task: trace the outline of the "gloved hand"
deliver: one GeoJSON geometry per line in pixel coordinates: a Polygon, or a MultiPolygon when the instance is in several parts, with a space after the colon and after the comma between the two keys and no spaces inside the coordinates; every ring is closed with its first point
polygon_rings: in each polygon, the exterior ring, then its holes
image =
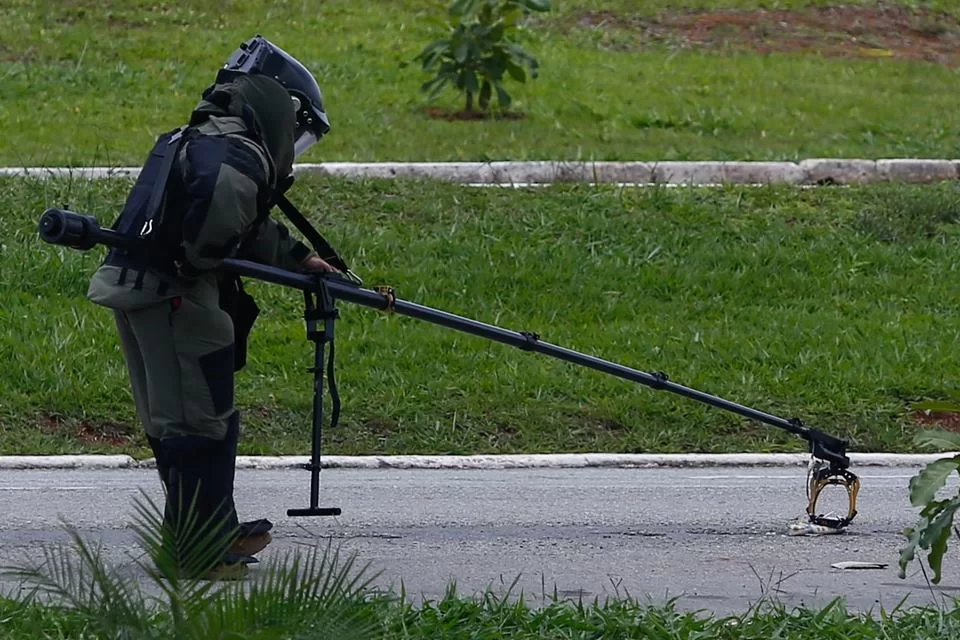
{"type": "Polygon", "coordinates": [[[339,270],[334,267],[318,256],[312,255],[306,258],[301,264],[304,270],[314,272],[324,272],[339,273],[339,270]]]}

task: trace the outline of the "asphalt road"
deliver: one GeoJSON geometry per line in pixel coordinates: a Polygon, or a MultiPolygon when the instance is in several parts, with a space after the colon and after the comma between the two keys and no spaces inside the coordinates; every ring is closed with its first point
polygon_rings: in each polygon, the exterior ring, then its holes
{"type": "MultiPolygon", "coordinates": [[[[286,508],[307,506],[309,473],[296,470],[237,472],[237,500],[242,518],[268,517],[275,523],[275,542],[262,554],[265,559],[287,550],[333,541],[376,573],[379,586],[398,588],[401,580],[410,598],[439,598],[453,580],[462,595],[489,589],[501,593],[518,577],[514,591],[535,602],[554,593],[572,599],[626,595],[661,602],[677,596],[680,608],[738,614],[763,597],[794,605],[818,606],[840,595],[856,610],[891,609],[901,602],[918,605],[960,596],[960,560],[951,548],[942,585],[930,588],[916,562],[904,581],[896,576],[902,529],[916,521],[916,510],[907,503],[906,484],[917,468],[863,468],[859,518],[846,534],[835,536],[801,537],[784,535],[804,509],[803,468],[706,468],[702,469],[595,469],[468,471],[404,470],[324,470],[321,506],[340,506],[344,514],[336,518],[287,518],[286,508]],[[846,561],[887,563],[883,570],[838,570],[830,564],[846,561]]],[[[92,471],[0,471],[0,565],[19,565],[41,556],[42,546],[66,541],[65,522],[103,545],[106,556],[126,570],[137,571],[135,560],[141,553],[131,529],[134,500],[143,490],[156,499],[162,498],[155,473],[147,470],[92,471]]],[[[17,584],[0,578],[0,592],[10,593],[17,584]]]]}

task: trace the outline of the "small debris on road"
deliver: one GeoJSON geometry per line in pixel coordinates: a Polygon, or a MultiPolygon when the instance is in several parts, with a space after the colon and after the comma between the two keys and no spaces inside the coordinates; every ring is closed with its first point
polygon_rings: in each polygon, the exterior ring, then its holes
{"type": "Polygon", "coordinates": [[[798,522],[790,525],[787,534],[791,536],[796,536],[811,535],[815,536],[824,535],[835,535],[843,533],[843,529],[814,524],[807,522],[798,522]]]}
{"type": "Polygon", "coordinates": [[[850,561],[844,561],[831,564],[832,569],[833,568],[844,570],[882,569],[886,568],[888,565],[887,563],[850,561]]]}

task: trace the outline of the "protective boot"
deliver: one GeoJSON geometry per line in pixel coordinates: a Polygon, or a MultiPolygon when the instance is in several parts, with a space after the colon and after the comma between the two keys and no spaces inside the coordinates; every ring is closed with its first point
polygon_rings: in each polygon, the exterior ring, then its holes
{"type": "MultiPolygon", "coordinates": [[[[229,547],[229,552],[248,559],[263,550],[272,540],[270,532],[274,525],[267,519],[259,519],[253,521],[243,522],[239,524],[236,541],[229,547]]],[[[157,471],[166,493],[169,494],[168,478],[170,471],[170,467],[166,457],[160,445],[161,439],[148,436],[148,441],[155,458],[157,471]]],[[[172,522],[169,505],[165,507],[164,523],[168,524],[172,522]]],[[[235,475],[235,463],[230,468],[231,477],[228,484],[233,488],[235,475]]],[[[231,419],[231,430],[235,421],[239,431],[239,411],[231,419]]],[[[231,489],[230,504],[230,509],[236,512],[231,489]]]]}
{"type": "Polygon", "coordinates": [[[240,523],[238,530],[238,535],[237,539],[231,546],[229,551],[237,555],[250,557],[263,550],[272,540],[271,534],[269,533],[273,525],[268,519],[260,519],[253,521],[240,523]]]}
{"type": "MultiPolygon", "coordinates": [[[[230,547],[229,552],[236,555],[246,557],[249,564],[257,561],[253,556],[263,550],[273,539],[269,533],[273,525],[268,519],[260,519],[252,521],[241,523],[238,526],[236,539],[230,547]]],[[[234,434],[229,460],[224,460],[224,473],[229,477],[225,480],[229,485],[229,509],[237,519],[233,494],[233,489],[235,482],[235,467],[237,438],[239,434],[240,418],[240,411],[235,411],[230,418],[229,432],[234,434]]]]}
{"type": "MultiPolygon", "coordinates": [[[[161,446],[161,439],[147,436],[148,442],[154,455],[156,467],[159,477],[163,486],[165,495],[169,495],[168,478],[170,472],[170,468],[162,451],[161,446]]],[[[171,515],[167,500],[165,504],[163,522],[166,527],[171,521],[171,515]]]]}
{"type": "Polygon", "coordinates": [[[246,571],[246,564],[254,559],[231,553],[230,548],[238,538],[239,526],[232,498],[238,426],[238,420],[232,419],[226,435],[222,441],[200,436],[180,436],[162,439],[159,446],[160,456],[167,471],[167,497],[165,514],[169,526],[165,527],[168,549],[176,571],[183,577],[211,579],[230,579],[242,577],[246,571]]]}

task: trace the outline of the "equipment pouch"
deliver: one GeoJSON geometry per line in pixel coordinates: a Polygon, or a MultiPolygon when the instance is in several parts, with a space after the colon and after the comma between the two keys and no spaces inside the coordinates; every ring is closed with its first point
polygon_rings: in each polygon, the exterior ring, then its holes
{"type": "Polygon", "coordinates": [[[234,370],[238,371],[244,367],[246,363],[248,337],[260,311],[253,297],[245,291],[240,277],[234,274],[224,274],[219,281],[219,307],[231,316],[234,327],[234,339],[235,351],[234,370]]]}

